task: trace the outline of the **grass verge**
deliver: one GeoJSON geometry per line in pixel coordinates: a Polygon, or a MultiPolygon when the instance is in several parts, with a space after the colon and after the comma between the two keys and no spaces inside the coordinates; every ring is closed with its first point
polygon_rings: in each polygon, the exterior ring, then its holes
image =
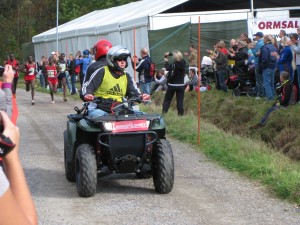
{"type": "MultiPolygon", "coordinates": [[[[197,116],[190,114],[178,118],[177,113],[171,110],[165,117],[167,128],[167,133],[177,139],[195,145],[196,150],[203,152],[209,157],[230,170],[238,172],[245,175],[250,178],[259,181],[266,186],[272,193],[280,198],[285,199],[300,204],[300,164],[292,160],[267,146],[264,142],[242,137],[226,132],[207,122],[202,120],[201,122],[200,145],[197,144],[197,116]]],[[[151,107],[141,107],[148,112],[160,112],[161,108],[151,104],[151,107]]]]}

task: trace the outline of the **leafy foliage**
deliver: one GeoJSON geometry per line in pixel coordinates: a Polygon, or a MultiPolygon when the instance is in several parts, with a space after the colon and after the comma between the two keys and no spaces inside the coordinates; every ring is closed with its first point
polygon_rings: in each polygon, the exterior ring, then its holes
{"type": "MultiPolygon", "coordinates": [[[[32,41],[32,37],[56,26],[56,0],[2,0],[0,3],[0,21],[1,19],[0,28],[1,32],[0,41],[0,59],[2,63],[7,55],[12,52],[16,55],[17,58],[21,56],[21,45],[32,41]]],[[[88,0],[90,1],[82,0],[59,0],[59,24],[62,24],[93,11],[126,4],[137,0],[88,0]]]]}

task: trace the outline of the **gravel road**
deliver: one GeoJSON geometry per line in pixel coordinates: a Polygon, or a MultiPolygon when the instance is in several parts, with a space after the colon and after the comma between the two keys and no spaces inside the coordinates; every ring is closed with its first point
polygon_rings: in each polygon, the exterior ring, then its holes
{"type": "Polygon", "coordinates": [[[196,151],[189,145],[170,139],[173,148],[175,160],[175,184],[171,193],[164,195],[157,194],[154,190],[152,179],[142,180],[136,179],[134,175],[113,175],[99,179],[96,196],[89,198],[80,198],[77,193],[75,184],[67,181],[64,174],[63,155],[63,131],[66,126],[66,114],[73,112],[73,107],[81,105],[80,101],[70,100],[64,103],[62,97],[56,96],[55,104],[51,104],[50,95],[43,93],[36,93],[36,104],[32,107],[29,94],[19,88],[17,92],[17,99],[19,107],[19,114],[18,125],[21,131],[21,143],[20,154],[26,175],[37,209],[40,224],[55,225],[68,224],[109,224],[113,224],[174,225],[194,224],[221,225],[277,225],[300,224],[300,211],[295,205],[276,199],[269,194],[263,186],[224,169],[220,167],[203,155],[196,151]]]}

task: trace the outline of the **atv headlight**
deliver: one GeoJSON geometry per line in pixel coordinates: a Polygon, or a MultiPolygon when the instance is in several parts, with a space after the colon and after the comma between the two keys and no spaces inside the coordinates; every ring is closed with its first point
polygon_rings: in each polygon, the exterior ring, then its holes
{"type": "Polygon", "coordinates": [[[152,123],[152,127],[155,127],[160,126],[160,120],[161,119],[157,118],[153,120],[152,123]]]}
{"type": "Polygon", "coordinates": [[[103,125],[105,130],[108,131],[112,131],[113,130],[113,126],[112,122],[104,122],[103,125]]]}

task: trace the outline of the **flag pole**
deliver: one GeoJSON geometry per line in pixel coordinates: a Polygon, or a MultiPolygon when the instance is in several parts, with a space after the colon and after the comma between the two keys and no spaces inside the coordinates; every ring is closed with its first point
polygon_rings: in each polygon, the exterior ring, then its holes
{"type": "Polygon", "coordinates": [[[197,59],[198,63],[198,145],[200,145],[200,127],[201,111],[201,94],[200,90],[201,84],[201,75],[200,70],[201,66],[200,61],[200,49],[201,51],[200,44],[200,29],[201,31],[200,22],[200,17],[199,15],[198,24],[198,61],[197,59]]]}
{"type": "Polygon", "coordinates": [[[134,62],[134,81],[135,83],[137,79],[136,78],[136,29],[134,26],[134,58],[133,56],[134,60],[133,59],[134,62]]]}

